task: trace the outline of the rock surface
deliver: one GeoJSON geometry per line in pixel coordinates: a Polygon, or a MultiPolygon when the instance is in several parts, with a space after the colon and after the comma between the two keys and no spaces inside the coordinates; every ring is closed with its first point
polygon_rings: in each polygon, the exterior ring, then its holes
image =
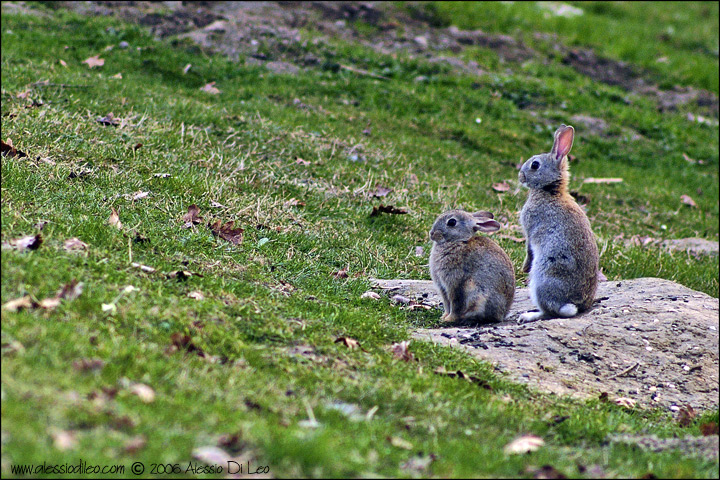
{"type": "MultiPolygon", "coordinates": [[[[506,373],[513,379],[542,391],[587,398],[607,392],[611,398],[626,397],[635,400],[639,407],[665,407],[673,411],[686,404],[698,409],[717,408],[719,387],[718,378],[718,299],[667,280],[652,278],[641,278],[630,280],[600,282],[593,309],[579,316],[569,319],[550,319],[522,325],[516,324],[519,313],[534,309],[527,288],[517,289],[514,302],[506,321],[496,324],[464,328],[454,327],[416,330],[412,337],[465,349],[473,355],[495,364],[496,370],[506,373]]],[[[412,299],[412,304],[402,308],[411,308],[416,304],[439,307],[440,300],[431,281],[407,280],[373,280],[375,287],[385,290],[390,296],[401,295],[412,299]]]]}

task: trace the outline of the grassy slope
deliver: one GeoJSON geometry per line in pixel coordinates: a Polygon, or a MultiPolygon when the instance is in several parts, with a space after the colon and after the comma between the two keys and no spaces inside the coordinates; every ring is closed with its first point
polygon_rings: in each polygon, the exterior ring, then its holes
{"type": "MultiPolygon", "coordinates": [[[[47,218],[42,248],[29,253],[2,250],[2,303],[26,293],[44,299],[74,277],[86,283],[81,297],[50,312],[3,313],[3,344],[15,340],[24,346],[23,354],[3,351],[3,474],[11,463],[77,461],[77,456],[96,463],[187,463],[192,448],[216,443],[218,434],[238,432],[274,475],[406,475],[399,465],[419,453],[438,455],[426,475],[521,475],[527,465],[551,464],[569,475],[578,475],[576,463],[601,465],[610,475],[715,476],[717,463],[602,444],[608,432],[649,432],[664,436],[698,434],[697,424],[681,429],[663,412],[631,412],[595,401],[581,403],[530,392],[494,376],[490,368],[448,348],[412,343],[418,363],[394,361],[387,346],[407,338],[408,327],[438,325],[437,312],[401,311],[382,301],[359,300],[370,276],[427,278],[426,259],[412,255],[417,244],[429,249],[426,232],[436,214],[451,206],[491,209],[515,224],[524,195],[494,194],[489,185],[504,180],[516,186],[515,162],[548,148],[553,127],[538,131],[534,118],[516,106],[517,97],[530,96],[542,116],[560,124],[567,112],[601,116],[618,130],[630,126],[645,137],[640,141],[579,136],[574,152],[581,160],[573,169],[575,190],[585,176],[622,176],[624,184],[581,186],[592,197],[587,209],[605,251],[601,264],[608,278],[659,275],[718,296],[717,262],[616,246],[611,240],[618,233],[674,237],[694,235],[718,239],[717,130],[686,122],[683,111],[661,115],[644,99],[621,104],[622,90],[593,83],[560,64],[550,68],[531,63],[479,79],[453,75],[437,66],[388,57],[342,42],[306,47],[321,56],[393,77],[383,82],[332,69],[311,70],[294,76],[275,76],[260,68],[234,64],[191,48],[154,42],[137,28],[108,20],[65,16],[57,20],[2,16],[3,136],[33,156],[50,157],[58,164],[2,159],[2,241],[32,233],[35,222],[47,218]],[[196,202],[207,218],[235,219],[246,231],[239,247],[214,239],[206,228],[181,229],[180,217],[196,202]],[[88,400],[88,395],[123,378],[152,385],[157,401],[145,405],[125,389],[105,402],[88,400]],[[504,458],[501,447],[522,431],[541,435],[549,445],[528,457],[504,458]],[[164,354],[173,332],[188,332],[195,344],[226,363],[211,363],[192,355],[164,354]],[[36,88],[31,95],[45,106],[28,109],[14,94],[41,79],[89,88],[36,88]],[[131,258],[164,272],[185,269],[205,275],[182,282],[130,268],[131,258]],[[364,413],[378,406],[372,421],[352,422],[328,406],[336,400],[355,404],[364,413]],[[493,391],[431,373],[438,365],[489,380],[493,391]],[[79,450],[58,452],[49,437],[53,429],[78,431],[79,450]],[[112,205],[118,208],[126,232],[140,231],[150,242],[135,243],[105,223],[112,205]],[[101,53],[106,62],[100,70],[89,70],[80,61],[124,39],[134,48],[101,53]],[[371,207],[381,202],[410,207],[410,215],[368,218],[371,207]],[[103,358],[107,365],[98,373],[80,373],[71,364],[81,358],[103,358]],[[133,435],[145,435],[148,445],[134,456],[124,453],[121,445],[133,435]],[[91,245],[87,253],[65,253],[61,243],[74,235],[91,245]],[[123,128],[102,127],[93,120],[110,112],[130,122],[123,128]],[[700,188],[697,211],[684,207],[677,199],[700,188]],[[364,194],[382,183],[396,191],[376,201],[364,194]],[[340,335],[358,339],[366,351],[349,349],[333,341],[340,335]],[[140,290],[120,296],[115,315],[102,311],[129,284],[140,290]],[[313,430],[299,425],[310,408],[323,427],[313,430]],[[216,97],[198,89],[213,80],[223,92],[216,97]],[[397,436],[413,444],[409,451],[386,441],[397,436]],[[152,194],[137,202],[121,196],[143,190],[152,194]],[[330,274],[347,266],[350,278],[336,281],[330,274]],[[364,161],[352,162],[349,151],[356,143],[364,161]],[[67,175],[84,167],[93,173],[70,180],[67,175]],[[683,151],[706,165],[692,165],[681,159],[683,151]],[[207,298],[198,302],[185,294],[200,289],[207,298]],[[292,197],[305,203],[304,208],[284,205],[292,197]],[[298,346],[311,346],[313,354],[297,354],[298,346]],[[427,84],[412,82],[418,74],[431,78],[427,84]],[[312,108],[296,108],[295,97],[312,108]],[[369,138],[360,132],[371,124],[369,138]],[[211,200],[227,208],[212,209],[211,200]]],[[[522,260],[522,246],[499,238],[517,266],[522,260]]]]}

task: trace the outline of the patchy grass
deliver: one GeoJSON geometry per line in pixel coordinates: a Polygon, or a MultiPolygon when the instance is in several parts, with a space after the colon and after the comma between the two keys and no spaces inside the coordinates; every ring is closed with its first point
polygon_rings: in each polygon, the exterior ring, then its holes
{"type": "MultiPolygon", "coordinates": [[[[241,438],[225,448],[271,470],[272,476],[412,476],[411,458],[431,460],[421,476],[532,476],[531,467],[550,464],[568,476],[595,475],[581,468],[596,465],[609,476],[717,477],[718,462],[604,443],[610,433],[650,433],[665,437],[699,434],[700,423],[717,420],[717,412],[707,413],[683,428],[667,413],[654,410],[631,411],[597,400],[582,402],[533,392],[495,375],[490,367],[452,349],[419,342],[409,345],[417,361],[394,360],[389,346],[407,339],[411,327],[438,325],[439,312],[398,310],[385,300],[360,299],[371,277],[427,278],[428,231],[437,213],[455,206],[493,210],[515,236],[523,192],[494,193],[491,183],[505,181],[517,188],[517,162],[549,148],[554,128],[574,113],[602,118],[610,125],[607,135],[588,135],[578,128],[571,187],[589,198],[588,213],[603,250],[601,266],[609,279],[657,275],[718,296],[718,261],[623,247],[617,235],[718,238],[718,129],[687,121],[688,108],[660,114],[650,101],[636,96],[629,105],[622,90],[593,82],[567,67],[529,62],[479,78],[457,75],[441,66],[399,56],[386,56],[339,39],[305,47],[327,62],[291,77],[204,53],[187,43],[156,42],[140,28],[106,18],[84,18],[60,11],[50,18],[2,15],[2,140],[10,140],[29,157],[2,157],[2,242],[36,232],[35,224],[44,219],[43,244],[37,251],[2,250],[2,303],[27,294],[43,300],[74,278],[85,283],[82,295],[55,308],[2,312],[3,475],[10,475],[10,465],[85,461],[96,464],[143,462],[188,465],[194,448],[216,444],[223,433],[241,438]],[[523,432],[544,437],[546,446],[528,456],[505,456],[502,447],[523,432]],[[218,218],[245,229],[238,246],[213,236],[205,224],[218,218]],[[369,217],[379,203],[408,207],[408,215],[369,217]],[[52,444],[57,431],[73,431],[78,446],[64,450],[52,444]],[[155,402],[145,403],[131,391],[134,383],[148,384],[156,393],[155,402]],[[205,221],[185,230],[182,216],[196,203],[205,221]],[[477,377],[480,384],[433,374],[439,366],[477,377]],[[333,67],[341,62],[391,78],[386,82],[333,67]],[[62,244],[73,236],[90,245],[86,251],[67,252],[62,244]],[[622,184],[582,184],[589,177],[623,177],[622,184]],[[99,53],[106,63],[91,71],[82,61],[99,53]],[[111,112],[123,122],[115,128],[95,121],[111,112]],[[102,359],[101,369],[72,366],[83,359],[102,359]],[[118,210],[123,229],[108,225],[111,207],[118,210]],[[126,442],[141,435],[145,447],[129,452],[126,442]],[[362,348],[350,349],[336,338],[357,338],[362,348]],[[222,93],[214,95],[199,89],[213,80],[222,93]],[[697,209],[680,203],[683,193],[693,196],[697,209]],[[194,274],[185,279],[165,275],[180,269],[194,274]],[[393,188],[385,197],[373,198],[379,186],[393,188]],[[132,261],[157,269],[143,273],[132,261]],[[425,256],[415,257],[415,246],[424,246],[425,256]],[[704,163],[687,163],[682,153],[704,163]],[[346,269],[347,279],[332,275],[346,269]]],[[[519,271],[523,245],[499,237],[519,271]]]]}

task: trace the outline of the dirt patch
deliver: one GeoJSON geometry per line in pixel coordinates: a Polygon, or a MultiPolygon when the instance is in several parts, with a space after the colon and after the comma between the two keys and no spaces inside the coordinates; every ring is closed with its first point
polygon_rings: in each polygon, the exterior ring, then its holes
{"type": "MultiPolygon", "coordinates": [[[[571,319],[551,319],[523,325],[516,324],[519,313],[533,309],[527,288],[517,289],[514,302],[506,321],[497,324],[466,328],[420,329],[413,334],[414,338],[462,348],[471,354],[494,364],[497,370],[508,374],[513,380],[531,385],[538,390],[583,398],[597,396],[604,392],[616,397],[629,397],[642,407],[664,407],[676,412],[684,404],[697,409],[718,408],[718,299],[667,280],[652,278],[630,280],[604,282],[599,285],[596,302],[591,311],[571,319]]],[[[375,285],[394,295],[404,295],[414,303],[439,307],[440,301],[430,281],[408,280],[375,280],[375,285]]]]}
{"type": "MultiPolygon", "coordinates": [[[[392,55],[401,51],[410,57],[446,65],[453,71],[473,75],[482,75],[486,73],[477,63],[449,56],[447,52],[458,53],[468,46],[479,46],[494,50],[502,62],[522,62],[535,58],[547,64],[551,60],[513,36],[487,33],[480,30],[467,31],[438,24],[437,19],[423,10],[422,5],[409,4],[409,9],[399,8],[389,2],[155,2],[140,1],[130,2],[112,1],[108,2],[58,2],[59,6],[87,15],[111,15],[149,27],[152,33],[159,37],[179,35],[190,38],[198,44],[236,59],[241,55],[252,58],[278,73],[293,74],[302,66],[309,68],[327,67],[332,61],[332,52],[328,50],[322,59],[309,54],[299,32],[301,28],[308,27],[327,35],[357,42],[383,53],[392,55]],[[367,28],[357,28],[358,23],[367,28]]],[[[650,72],[624,62],[603,58],[586,48],[569,48],[560,43],[556,35],[534,33],[536,39],[551,43],[552,49],[565,63],[581,73],[603,83],[619,86],[629,91],[655,99],[660,110],[673,110],[682,105],[693,105],[708,111],[714,117],[718,117],[718,98],[714,93],[689,87],[676,87],[671,90],[661,90],[650,72]]],[[[3,2],[3,8],[28,10],[23,2],[3,2]]],[[[316,45],[325,42],[327,38],[319,37],[312,40],[316,45]]]]}
{"type": "Polygon", "coordinates": [[[717,459],[719,446],[718,435],[712,435],[700,437],[694,437],[688,436],[681,438],[670,438],[660,439],[655,436],[641,435],[618,435],[609,437],[611,442],[637,445],[640,449],[656,452],[661,452],[671,450],[678,450],[684,455],[712,459],[717,459]]]}

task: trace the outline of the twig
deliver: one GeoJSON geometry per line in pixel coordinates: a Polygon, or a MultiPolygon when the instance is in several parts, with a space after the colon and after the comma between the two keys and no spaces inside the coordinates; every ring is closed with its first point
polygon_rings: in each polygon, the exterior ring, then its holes
{"type": "Polygon", "coordinates": [[[617,374],[607,377],[607,381],[608,380],[625,375],[630,372],[634,369],[639,366],[639,362],[635,362],[633,365],[617,374]]]}
{"type": "Polygon", "coordinates": [[[340,68],[362,75],[369,76],[374,78],[386,80],[390,80],[390,78],[360,69],[353,67],[341,64],[340,63],[340,68]]]}

